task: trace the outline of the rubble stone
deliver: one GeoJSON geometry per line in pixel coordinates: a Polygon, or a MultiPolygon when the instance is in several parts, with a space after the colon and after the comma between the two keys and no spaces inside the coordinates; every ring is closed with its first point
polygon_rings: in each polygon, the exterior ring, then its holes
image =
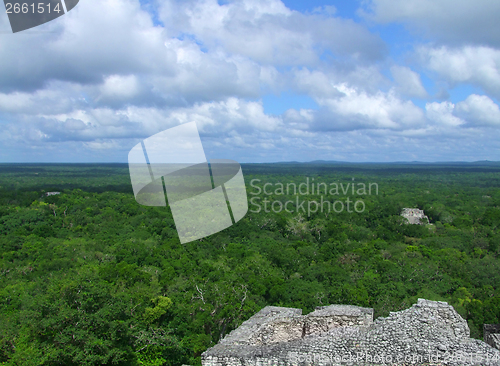
{"type": "Polygon", "coordinates": [[[332,305],[318,308],[308,315],[303,315],[300,309],[267,306],[229,334],[216,345],[202,354],[202,366],[299,366],[314,365],[323,366],[346,365],[366,366],[371,365],[466,365],[500,366],[500,351],[479,340],[471,339],[467,323],[453,308],[445,302],[418,299],[418,303],[406,310],[390,313],[389,317],[373,320],[373,309],[347,305],[332,305]]]}

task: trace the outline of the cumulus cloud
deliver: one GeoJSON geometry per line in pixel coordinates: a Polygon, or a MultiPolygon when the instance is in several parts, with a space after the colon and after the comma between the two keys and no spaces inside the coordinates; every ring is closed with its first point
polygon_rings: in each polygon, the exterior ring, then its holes
{"type": "Polygon", "coordinates": [[[449,102],[445,102],[439,103],[435,102],[426,104],[426,113],[428,118],[439,125],[451,127],[461,126],[468,127],[492,127],[496,128],[500,127],[500,110],[498,105],[493,102],[490,98],[484,95],[480,95],[472,94],[463,101],[456,104],[449,102]]]}
{"type": "Polygon", "coordinates": [[[439,103],[440,102],[427,103],[425,108],[427,117],[432,121],[436,123],[438,126],[455,127],[459,126],[465,123],[463,120],[455,116],[453,113],[455,109],[455,105],[448,101],[439,103]]]}
{"type": "Polygon", "coordinates": [[[499,106],[486,96],[482,95],[483,96],[472,94],[464,101],[457,103],[456,110],[457,115],[462,116],[462,118],[468,121],[471,125],[478,126],[485,126],[500,127],[500,111],[499,106]]]}
{"type": "Polygon", "coordinates": [[[51,113],[31,115],[27,114],[17,114],[15,118],[17,123],[10,126],[11,133],[26,137],[32,143],[42,143],[46,141],[59,141],[63,140],[84,141],[91,141],[97,139],[143,138],[158,132],[186,122],[196,121],[200,130],[207,138],[214,137],[220,138],[232,136],[236,133],[244,135],[278,132],[282,127],[281,118],[265,115],[261,102],[246,101],[235,98],[229,98],[224,101],[194,104],[195,106],[170,108],[156,108],[133,106],[128,106],[119,110],[108,108],[96,108],[76,109],[66,113],[51,113]],[[39,133],[26,135],[28,128],[39,133]]]}
{"type": "Polygon", "coordinates": [[[293,78],[294,78],[293,83],[297,91],[310,95],[317,99],[341,96],[342,94],[334,85],[337,81],[334,75],[330,75],[319,70],[311,70],[305,68],[295,71],[293,78]]]}
{"type": "Polygon", "coordinates": [[[421,82],[420,75],[413,71],[407,67],[398,66],[394,66],[390,69],[397,86],[396,90],[400,93],[409,97],[424,98],[428,97],[427,93],[421,82]]]}
{"type": "Polygon", "coordinates": [[[65,16],[37,28],[32,33],[18,33],[17,37],[3,36],[0,51],[0,91],[21,90],[31,91],[42,88],[50,80],[61,80],[85,84],[102,82],[104,75],[118,74],[123,75],[146,73],[153,71],[168,72],[168,62],[169,54],[163,46],[162,29],[153,25],[149,14],[142,10],[138,1],[128,0],[106,0],[102,1],[90,0],[81,3],[65,16]]]}
{"type": "Polygon", "coordinates": [[[360,13],[374,21],[382,23],[398,22],[408,24],[411,29],[421,32],[427,37],[444,42],[456,44],[474,44],[500,47],[500,42],[500,3],[496,0],[483,0],[479,2],[471,1],[442,0],[438,1],[432,0],[368,0],[360,13]]]}
{"type": "Polygon", "coordinates": [[[138,92],[138,81],[135,75],[129,75],[125,76],[117,75],[111,75],[105,78],[103,85],[101,87],[101,93],[104,98],[119,99],[129,99],[135,96],[138,92]]]}
{"type": "Polygon", "coordinates": [[[288,9],[280,0],[236,0],[220,6],[216,0],[184,1],[169,0],[160,5],[161,19],[165,24],[169,24],[180,33],[188,33],[208,47],[220,47],[228,52],[245,56],[263,64],[284,65],[315,65],[319,60],[318,47],[323,51],[330,51],[337,55],[351,58],[372,60],[379,59],[385,55],[386,47],[380,38],[370,33],[367,29],[351,20],[316,14],[304,14],[288,9]]]}
{"type": "MultiPolygon", "coordinates": [[[[142,139],[179,124],[196,121],[209,157],[230,157],[247,161],[312,160],[374,160],[374,153],[382,160],[413,160],[414,149],[424,149],[432,161],[432,142],[475,137],[478,141],[470,144],[471,153],[482,140],[493,146],[496,142],[478,133],[498,126],[498,107],[490,97],[474,95],[457,104],[428,102],[424,111],[407,98],[429,98],[418,73],[387,58],[388,46],[364,25],[337,15],[332,9],[303,13],[289,9],[279,0],[237,0],[221,3],[215,0],[167,0],[155,3],[156,11],[137,0],[86,0],[65,16],[37,28],[38,32],[3,36],[0,51],[0,123],[2,128],[0,160],[50,161],[50,156],[64,156],[70,161],[124,161],[128,150],[142,139]],[[279,94],[284,91],[312,97],[320,109],[302,109],[291,107],[281,115],[266,115],[262,97],[269,93],[279,94]]],[[[495,96],[500,89],[498,52],[490,46],[426,46],[416,50],[423,65],[447,83],[476,83],[495,96]]],[[[393,21],[388,16],[377,21],[393,21]]]]}
{"type": "Polygon", "coordinates": [[[337,87],[337,85],[346,85],[369,94],[375,94],[383,88],[389,89],[393,83],[382,74],[379,65],[373,65],[365,66],[359,65],[331,64],[326,67],[321,67],[311,70],[308,68],[295,69],[291,72],[283,75],[286,81],[284,85],[300,94],[306,94],[316,99],[332,98],[344,95],[337,87]]]}
{"type": "Polygon", "coordinates": [[[395,95],[392,91],[388,93],[384,93],[380,91],[374,94],[370,94],[364,91],[342,84],[333,85],[341,96],[332,98],[318,98],[316,102],[324,108],[320,112],[316,127],[323,130],[346,130],[369,129],[386,129],[395,130],[416,128],[425,124],[425,118],[422,110],[411,102],[402,100],[395,95]]]}
{"type": "MultiPolygon", "coordinates": [[[[247,58],[215,50],[205,53],[193,39],[176,39],[168,35],[168,29],[153,25],[150,14],[141,9],[139,1],[89,0],[79,6],[56,22],[51,22],[41,27],[43,32],[50,31],[54,33],[31,33],[5,37],[0,48],[0,92],[9,93],[15,91],[33,93],[56,81],[64,81],[86,87],[85,92],[99,105],[109,105],[115,107],[121,104],[162,104],[179,105],[204,100],[223,99],[233,95],[257,98],[260,92],[261,66],[247,58]]],[[[271,82],[272,67],[267,67],[263,75],[264,80],[271,82]]]]}
{"type": "Polygon", "coordinates": [[[36,115],[40,113],[49,113],[54,114],[67,112],[87,104],[85,98],[81,95],[82,87],[78,84],[62,82],[50,82],[46,87],[32,92],[22,91],[13,91],[9,93],[4,93],[0,92],[0,113],[6,113],[30,115],[36,115]]]}
{"type": "Polygon", "coordinates": [[[438,48],[428,47],[420,47],[417,51],[422,60],[423,64],[439,76],[453,85],[460,83],[471,83],[480,86],[486,91],[491,93],[497,97],[500,97],[500,50],[495,49],[488,47],[477,47],[467,46],[459,48],[451,48],[443,46],[438,48]]]}

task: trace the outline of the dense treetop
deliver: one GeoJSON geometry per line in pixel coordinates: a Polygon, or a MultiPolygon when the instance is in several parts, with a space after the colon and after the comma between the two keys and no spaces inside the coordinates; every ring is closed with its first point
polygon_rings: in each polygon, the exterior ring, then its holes
{"type": "Polygon", "coordinates": [[[312,164],[248,164],[243,166],[251,212],[233,226],[217,234],[182,245],[179,241],[169,208],[140,206],[134,199],[126,164],[37,165],[0,164],[0,365],[199,365],[201,353],[266,305],[289,306],[311,311],[317,306],[336,303],[374,307],[376,317],[409,307],[418,297],[449,301],[468,322],[473,337],[481,338],[483,323],[500,323],[500,165],[486,162],[474,164],[342,164],[319,162],[312,164]],[[331,187],[356,183],[355,191],[292,193],[279,191],[280,184],[303,184],[313,180],[331,187]],[[322,200],[333,204],[337,201],[363,201],[363,211],[307,211],[308,203],[322,200]],[[430,220],[430,225],[407,225],[399,214],[404,207],[422,208],[430,220]],[[377,183],[378,193],[364,194],[357,188],[372,183],[377,183]],[[44,196],[48,191],[60,191],[60,195],[44,196]],[[305,212],[296,205],[305,202],[305,212]]]}

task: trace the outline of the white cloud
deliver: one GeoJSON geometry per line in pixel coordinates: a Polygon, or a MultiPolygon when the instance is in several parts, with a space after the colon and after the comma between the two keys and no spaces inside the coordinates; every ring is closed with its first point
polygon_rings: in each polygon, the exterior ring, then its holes
{"type": "MultiPolygon", "coordinates": [[[[216,0],[167,0],[159,3],[161,26],[155,25],[138,0],[86,0],[65,16],[38,29],[52,33],[4,35],[0,49],[0,122],[2,126],[0,160],[25,156],[27,161],[42,161],[48,156],[63,156],[74,161],[91,160],[124,161],[127,150],[143,138],[181,123],[196,121],[209,157],[235,158],[244,161],[315,160],[319,159],[354,160],[412,160],[416,150],[423,149],[430,160],[441,153],[431,151],[440,138],[450,150],[459,141],[478,139],[468,143],[472,152],[485,140],[492,151],[497,151],[493,137],[483,132],[498,126],[498,106],[487,96],[471,96],[458,104],[429,102],[424,111],[406,98],[429,98],[418,73],[386,59],[387,46],[363,25],[340,17],[328,9],[305,14],[290,10],[279,0],[235,0],[221,6],[216,0]],[[284,91],[312,97],[320,110],[290,108],[280,116],[266,115],[261,99],[268,93],[279,94],[284,91]],[[387,77],[389,70],[395,82],[387,77]]],[[[485,46],[447,47],[428,47],[417,50],[428,68],[448,83],[474,83],[497,96],[500,90],[498,50],[485,46]]]]}
{"type": "Polygon", "coordinates": [[[410,97],[425,98],[429,97],[427,93],[421,82],[420,75],[413,71],[408,67],[396,66],[392,66],[391,71],[392,75],[397,85],[396,90],[400,93],[410,97]]]}
{"type": "Polygon", "coordinates": [[[467,1],[445,0],[367,0],[361,13],[370,19],[381,23],[400,22],[408,24],[413,29],[423,32],[426,37],[456,44],[479,44],[483,45],[500,46],[500,2],[496,0],[467,1]]]}
{"type": "Polygon", "coordinates": [[[119,99],[129,99],[135,96],[138,92],[138,81],[135,75],[122,76],[118,75],[111,75],[106,78],[101,88],[101,93],[104,98],[119,99]]]}
{"type": "Polygon", "coordinates": [[[461,83],[472,83],[480,86],[485,90],[500,98],[500,50],[487,47],[477,47],[467,46],[459,48],[449,48],[444,46],[438,48],[424,47],[418,48],[418,53],[427,67],[452,84],[461,83]]]}
{"type": "Polygon", "coordinates": [[[344,84],[372,93],[379,91],[382,86],[386,87],[390,86],[390,81],[385,78],[382,74],[379,67],[376,65],[363,66],[354,64],[350,66],[344,65],[331,65],[327,68],[319,68],[312,70],[305,68],[295,70],[286,78],[288,87],[300,93],[309,95],[317,99],[337,97],[343,95],[335,85],[344,84]]]}
{"type": "Polygon", "coordinates": [[[120,147],[120,144],[115,140],[108,140],[104,141],[99,141],[85,142],[83,145],[93,150],[108,150],[115,149],[120,147]]]}
{"type": "Polygon", "coordinates": [[[342,95],[334,85],[335,81],[332,76],[318,70],[311,70],[305,68],[296,71],[293,76],[294,78],[293,83],[295,87],[299,92],[308,94],[317,99],[322,98],[328,98],[342,95]]]}
{"type": "Polygon", "coordinates": [[[14,91],[9,93],[0,93],[0,112],[18,114],[33,115],[37,115],[41,113],[49,113],[54,114],[67,112],[79,107],[80,105],[85,104],[85,100],[79,96],[82,89],[78,84],[55,82],[49,82],[46,88],[37,90],[33,92],[14,91]]]}
{"type": "Polygon", "coordinates": [[[453,127],[457,127],[466,123],[461,119],[453,115],[456,106],[452,103],[447,101],[442,103],[437,102],[427,103],[425,108],[426,110],[426,115],[430,120],[434,122],[439,126],[453,127]]]}
{"type": "Polygon", "coordinates": [[[460,116],[474,126],[485,126],[500,127],[500,111],[499,106],[486,96],[474,95],[471,95],[464,101],[457,103],[456,108],[456,114],[460,116]]]}
{"type": "Polygon", "coordinates": [[[424,115],[422,110],[410,101],[405,101],[400,99],[392,92],[387,93],[379,92],[373,94],[369,94],[362,90],[357,89],[344,84],[338,84],[334,87],[343,95],[338,98],[332,98],[318,99],[317,101],[320,105],[324,106],[327,112],[325,116],[321,118],[323,128],[332,129],[348,130],[363,129],[391,129],[395,130],[406,129],[413,129],[423,125],[425,121],[424,115]]]}
{"type": "Polygon", "coordinates": [[[362,26],[350,20],[317,14],[307,15],[287,9],[280,0],[247,0],[233,1],[225,5],[219,5],[216,0],[185,1],[169,0],[160,5],[161,20],[179,33],[188,33],[210,48],[220,47],[228,52],[241,55],[263,64],[286,65],[313,65],[319,62],[318,48],[322,51],[328,50],[338,55],[363,59],[380,59],[385,53],[385,46],[379,38],[371,34],[362,26]]]}
{"type": "Polygon", "coordinates": [[[445,102],[439,103],[435,102],[426,104],[426,111],[427,117],[438,125],[452,127],[462,126],[466,128],[469,127],[500,127],[500,110],[499,106],[486,96],[471,94],[467,99],[456,104],[449,102],[445,102]]]}
{"type": "Polygon", "coordinates": [[[218,137],[228,136],[232,133],[251,135],[262,133],[274,133],[282,130],[282,118],[265,115],[261,102],[244,101],[236,98],[229,98],[219,102],[200,103],[189,107],[163,108],[163,109],[147,107],[129,106],[116,110],[109,108],[98,108],[76,109],[68,113],[46,114],[37,113],[37,115],[19,114],[15,117],[16,121],[9,125],[10,132],[20,137],[24,136],[33,143],[41,143],[48,141],[68,140],[77,141],[90,141],[96,139],[122,139],[147,136],[182,123],[196,121],[200,130],[210,136],[218,137]],[[26,134],[27,130],[40,131],[40,134],[30,135],[26,134]]]}
{"type": "Polygon", "coordinates": [[[65,16],[37,28],[41,33],[20,33],[13,36],[3,36],[0,51],[0,88],[5,91],[22,89],[31,90],[40,88],[50,80],[65,80],[84,84],[100,82],[104,75],[118,74],[126,75],[156,71],[167,72],[169,55],[163,45],[162,28],[154,27],[148,13],[141,10],[139,2],[132,0],[88,0],[80,4],[65,16]]]}

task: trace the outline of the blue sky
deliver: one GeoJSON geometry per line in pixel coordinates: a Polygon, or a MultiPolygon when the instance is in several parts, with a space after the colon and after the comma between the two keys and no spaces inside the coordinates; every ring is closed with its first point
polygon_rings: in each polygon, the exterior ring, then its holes
{"type": "Polygon", "coordinates": [[[195,120],[208,158],[227,158],[245,162],[336,160],[356,162],[369,161],[455,161],[500,160],[500,22],[500,1],[483,0],[480,8],[475,1],[395,0],[332,1],[266,0],[85,0],[64,16],[29,31],[11,34],[7,15],[0,16],[0,123],[0,162],[126,162],[128,151],[144,138],[180,124],[195,120]]]}

